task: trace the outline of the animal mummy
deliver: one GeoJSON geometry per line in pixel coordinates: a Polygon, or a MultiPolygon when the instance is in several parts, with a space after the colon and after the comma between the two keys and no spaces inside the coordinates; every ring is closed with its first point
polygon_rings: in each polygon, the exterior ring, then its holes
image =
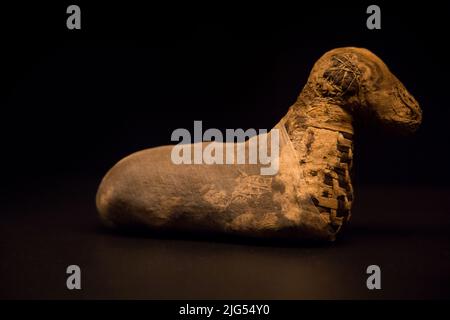
{"type": "MultiPolygon", "coordinates": [[[[119,161],[104,177],[97,192],[96,203],[101,218],[107,225],[117,227],[144,226],[150,230],[169,231],[185,231],[198,233],[227,234],[252,237],[333,241],[341,228],[350,218],[354,194],[350,175],[353,159],[354,122],[361,117],[374,117],[382,126],[402,132],[414,132],[421,123],[422,113],[418,103],[402,84],[389,70],[382,60],[366,49],[347,47],[332,50],[324,54],[314,65],[307,82],[296,101],[274,128],[279,131],[279,171],[273,175],[260,175],[261,164],[191,164],[175,165],[171,160],[172,145],[142,150],[119,161]]],[[[250,143],[246,141],[244,147],[248,150],[250,143]]]]}

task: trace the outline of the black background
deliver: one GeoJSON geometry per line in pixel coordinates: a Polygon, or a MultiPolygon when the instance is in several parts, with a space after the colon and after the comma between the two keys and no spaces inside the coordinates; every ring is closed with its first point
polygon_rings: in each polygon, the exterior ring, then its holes
{"type": "MultiPolygon", "coordinates": [[[[67,30],[65,10],[70,3],[6,6],[1,9],[1,88],[0,92],[2,152],[2,257],[3,298],[73,297],[64,288],[64,266],[80,260],[97,272],[102,272],[98,261],[83,256],[95,243],[104,256],[100,264],[112,265],[119,254],[112,247],[122,246],[131,261],[142,261],[135,248],[167,248],[158,253],[162,262],[153,266],[156,279],[167,279],[180,272],[192,280],[211,269],[199,263],[182,270],[175,269],[177,262],[192,263],[189,257],[176,257],[183,251],[206,255],[206,264],[220,269],[219,263],[234,269],[233,259],[245,259],[249,252],[258,251],[245,268],[258,268],[260,262],[268,263],[278,259],[271,247],[238,244],[215,244],[117,236],[100,229],[95,216],[95,189],[106,171],[121,158],[137,150],[169,143],[172,131],[180,127],[193,130],[193,120],[202,120],[204,128],[270,128],[283,117],[305,83],[313,63],[326,51],[336,47],[349,46],[365,47],[380,56],[420,103],[424,115],[423,124],[415,135],[404,137],[388,136],[371,124],[357,123],[354,169],[356,194],[354,231],[333,247],[300,250],[283,248],[286,259],[294,259],[286,274],[296,274],[296,260],[322,254],[315,263],[325,267],[335,263],[344,271],[345,265],[339,265],[341,252],[355,268],[356,276],[346,275],[348,284],[326,282],[329,289],[317,290],[314,282],[305,284],[300,295],[284,277],[264,291],[258,291],[260,282],[246,282],[248,288],[235,295],[241,298],[344,298],[371,297],[364,286],[364,266],[370,264],[369,246],[387,266],[399,256],[389,237],[397,237],[397,249],[405,254],[400,265],[392,262],[392,289],[375,297],[449,297],[450,283],[445,267],[450,265],[448,185],[450,174],[448,167],[449,110],[448,105],[448,26],[449,5],[442,2],[380,4],[382,11],[382,30],[366,29],[367,2],[299,3],[295,6],[269,5],[169,4],[165,6],[147,6],[125,3],[94,5],[79,1],[82,13],[82,30],[67,30]],[[406,291],[409,276],[427,280],[433,279],[415,291],[406,291]],[[404,271],[410,259],[417,259],[416,270],[404,271]],[[215,260],[209,254],[223,249],[215,260]],[[405,273],[404,277],[395,282],[397,275],[405,273]],[[58,278],[48,277],[59,272],[58,278]]],[[[176,289],[158,282],[159,292],[148,289],[137,279],[107,289],[100,280],[93,291],[85,290],[83,297],[232,298],[235,290],[224,281],[219,283],[214,291],[205,289],[216,275],[210,273],[198,286],[188,280],[180,295],[175,295],[176,289]]],[[[112,278],[119,279],[124,269],[112,270],[112,278]]],[[[237,287],[243,280],[228,272],[237,287]]],[[[149,269],[134,270],[144,278],[149,269]]]]}

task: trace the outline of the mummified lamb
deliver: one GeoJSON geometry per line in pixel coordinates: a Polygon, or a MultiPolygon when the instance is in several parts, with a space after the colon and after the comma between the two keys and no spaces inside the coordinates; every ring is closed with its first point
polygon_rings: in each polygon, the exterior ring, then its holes
{"type": "Polygon", "coordinates": [[[414,132],[421,122],[421,110],[417,102],[377,56],[365,49],[348,47],[331,50],[322,56],[315,64],[301,93],[286,115],[275,127],[279,134],[279,171],[274,175],[260,175],[261,164],[174,164],[171,160],[172,145],[144,150],[133,154],[118,162],[104,177],[97,194],[97,207],[102,219],[110,226],[144,226],[154,230],[201,232],[270,238],[333,240],[343,224],[349,220],[353,198],[353,190],[349,172],[352,166],[353,152],[353,122],[364,116],[375,117],[380,124],[402,132],[414,132]]]}

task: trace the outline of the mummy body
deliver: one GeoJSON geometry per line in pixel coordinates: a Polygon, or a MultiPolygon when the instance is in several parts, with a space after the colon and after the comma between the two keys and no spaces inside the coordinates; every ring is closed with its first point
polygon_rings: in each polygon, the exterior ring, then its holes
{"type": "MultiPolygon", "coordinates": [[[[354,197],[351,179],[351,171],[353,160],[353,124],[359,115],[371,114],[390,127],[395,126],[404,131],[414,131],[421,122],[421,111],[416,101],[390,72],[380,59],[365,49],[353,48],[340,48],[326,53],[314,66],[307,83],[294,104],[274,128],[279,132],[279,171],[273,175],[261,175],[261,164],[188,164],[176,165],[171,160],[172,145],[144,150],[131,155],[118,162],[104,177],[97,194],[97,209],[105,223],[112,226],[144,226],[152,230],[185,231],[219,234],[228,234],[253,237],[325,240],[334,240],[341,227],[349,220],[354,197]]],[[[248,150],[250,141],[246,141],[244,147],[248,150]]]]}

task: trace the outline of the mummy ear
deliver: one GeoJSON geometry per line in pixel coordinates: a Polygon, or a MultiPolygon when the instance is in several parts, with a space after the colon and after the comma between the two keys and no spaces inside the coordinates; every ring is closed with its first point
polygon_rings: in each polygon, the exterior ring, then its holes
{"type": "Polygon", "coordinates": [[[336,96],[345,96],[354,95],[358,91],[361,72],[353,61],[355,58],[349,53],[345,54],[336,54],[331,56],[328,68],[324,71],[322,76],[332,89],[324,92],[325,95],[336,96]]]}
{"type": "Polygon", "coordinates": [[[360,66],[361,64],[358,55],[358,48],[338,48],[330,51],[324,54],[315,64],[308,80],[308,85],[316,94],[320,98],[330,99],[330,102],[341,105],[352,106],[358,104],[357,99],[361,85],[362,72],[360,66]]]}
{"type": "Polygon", "coordinates": [[[391,73],[383,61],[367,49],[350,47],[348,48],[341,48],[330,51],[320,58],[313,70],[316,74],[316,78],[314,80],[324,87],[323,93],[325,97],[350,97],[353,95],[362,93],[366,90],[376,91],[382,88],[381,84],[392,77],[391,73]]]}

